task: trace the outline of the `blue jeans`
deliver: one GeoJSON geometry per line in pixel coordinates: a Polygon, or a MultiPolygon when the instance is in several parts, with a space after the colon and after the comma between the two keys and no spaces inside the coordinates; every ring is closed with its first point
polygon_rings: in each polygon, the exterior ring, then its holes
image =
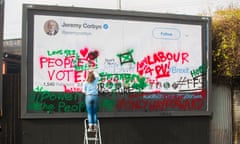
{"type": "Polygon", "coordinates": [[[96,95],[94,96],[90,95],[92,96],[87,95],[85,99],[87,112],[88,114],[88,124],[97,124],[97,116],[98,100],[98,96],[96,95]]]}

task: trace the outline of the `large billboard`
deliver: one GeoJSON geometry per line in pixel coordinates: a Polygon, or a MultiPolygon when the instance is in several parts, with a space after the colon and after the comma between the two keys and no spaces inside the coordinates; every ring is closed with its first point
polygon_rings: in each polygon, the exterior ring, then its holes
{"type": "Polygon", "coordinates": [[[209,38],[209,32],[210,18],[206,17],[171,15],[151,13],[79,8],[41,6],[37,5],[24,5],[23,38],[24,41],[22,79],[22,117],[84,117],[86,113],[84,99],[86,98],[82,92],[82,85],[85,81],[90,66],[94,67],[95,71],[99,73],[100,78],[98,82],[99,98],[99,116],[113,117],[132,116],[145,116],[210,115],[209,101],[211,81],[209,75],[211,68],[209,63],[210,59],[209,54],[210,49],[209,38]]]}

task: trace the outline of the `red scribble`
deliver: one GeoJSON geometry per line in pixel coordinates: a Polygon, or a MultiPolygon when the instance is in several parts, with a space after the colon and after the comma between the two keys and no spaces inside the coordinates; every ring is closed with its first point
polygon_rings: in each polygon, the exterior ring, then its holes
{"type": "Polygon", "coordinates": [[[81,56],[78,62],[78,64],[81,63],[83,63],[83,61],[86,61],[90,67],[96,67],[96,62],[94,61],[99,55],[99,51],[96,50],[92,51],[88,51],[90,50],[86,47],[84,48],[79,51],[82,56],[82,58],[81,56]]]}
{"type": "Polygon", "coordinates": [[[99,52],[96,50],[94,51],[89,52],[88,57],[89,60],[94,60],[99,56],[99,52]]]}
{"type": "Polygon", "coordinates": [[[190,99],[192,100],[186,99],[162,99],[156,100],[142,99],[138,99],[138,100],[122,98],[118,101],[116,106],[119,111],[123,110],[123,111],[127,110],[130,111],[141,110],[158,111],[162,111],[170,109],[176,109],[185,111],[188,110],[201,110],[201,108],[203,108],[205,99],[190,99]]]}
{"type": "Polygon", "coordinates": [[[64,92],[68,93],[75,92],[82,92],[82,89],[79,87],[67,87],[65,84],[64,87],[64,92]]]}
{"type": "Polygon", "coordinates": [[[148,100],[138,100],[134,101],[132,100],[128,100],[124,98],[123,98],[119,101],[118,101],[116,106],[118,110],[132,110],[132,111],[136,110],[140,110],[140,109],[142,110],[147,109],[148,106],[150,101],[148,100]]]}
{"type": "Polygon", "coordinates": [[[157,94],[161,92],[160,90],[154,90],[153,93],[157,94]]]}
{"type": "Polygon", "coordinates": [[[170,67],[170,62],[167,62],[169,63],[157,65],[155,68],[156,74],[156,79],[164,77],[169,77],[170,75],[169,69],[170,67]]]}
{"type": "Polygon", "coordinates": [[[201,94],[203,98],[206,98],[207,97],[207,93],[206,90],[202,90],[199,94],[200,96],[201,94]]]}
{"type": "Polygon", "coordinates": [[[89,67],[93,67],[93,68],[97,66],[96,62],[91,60],[89,60],[88,63],[89,67]]]}

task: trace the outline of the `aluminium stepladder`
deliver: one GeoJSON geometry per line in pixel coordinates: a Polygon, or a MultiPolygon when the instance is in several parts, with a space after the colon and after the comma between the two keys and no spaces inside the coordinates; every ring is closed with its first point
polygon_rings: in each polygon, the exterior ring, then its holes
{"type": "Polygon", "coordinates": [[[93,144],[91,143],[98,144],[102,144],[101,134],[100,127],[100,123],[98,119],[97,124],[97,126],[96,131],[93,131],[89,132],[88,129],[88,121],[86,118],[84,121],[84,126],[85,130],[84,135],[84,144],[93,144]]]}

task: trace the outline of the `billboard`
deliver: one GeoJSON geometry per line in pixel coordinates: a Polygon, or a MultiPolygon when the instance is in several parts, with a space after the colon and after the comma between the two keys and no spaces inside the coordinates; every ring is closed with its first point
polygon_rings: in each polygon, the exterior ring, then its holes
{"type": "Polygon", "coordinates": [[[81,117],[85,116],[84,94],[82,92],[82,85],[85,81],[90,64],[99,74],[100,78],[98,82],[99,98],[99,116],[113,117],[128,116],[161,116],[192,115],[209,115],[209,99],[211,82],[209,74],[210,73],[209,54],[210,49],[209,38],[209,32],[210,18],[206,17],[170,15],[153,13],[148,13],[95,9],[77,8],[73,9],[66,7],[56,7],[33,5],[24,5],[23,38],[25,44],[23,53],[22,88],[22,117],[81,117]]]}

